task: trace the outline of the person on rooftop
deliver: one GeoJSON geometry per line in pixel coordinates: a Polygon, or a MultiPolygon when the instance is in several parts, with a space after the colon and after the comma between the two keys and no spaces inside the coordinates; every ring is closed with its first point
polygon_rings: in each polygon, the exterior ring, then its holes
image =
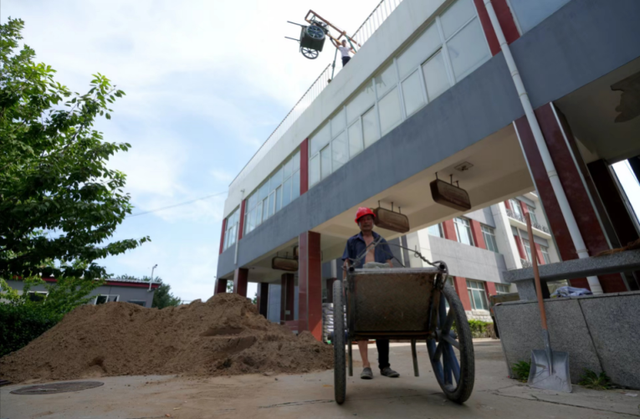
{"type": "Polygon", "coordinates": [[[355,53],[355,50],[347,45],[347,42],[344,38],[339,45],[333,38],[330,38],[335,47],[340,51],[342,57],[342,61],[343,67],[351,60],[350,53],[351,52],[355,53]]]}

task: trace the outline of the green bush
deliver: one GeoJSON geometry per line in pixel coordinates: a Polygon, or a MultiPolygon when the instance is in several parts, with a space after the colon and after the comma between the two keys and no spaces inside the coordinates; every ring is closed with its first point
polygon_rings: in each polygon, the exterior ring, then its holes
{"type": "Polygon", "coordinates": [[[612,389],[617,387],[613,384],[611,380],[604,371],[599,373],[599,374],[593,371],[585,368],[578,384],[583,386],[587,388],[598,390],[607,390],[612,389]]]}
{"type": "Polygon", "coordinates": [[[492,323],[482,321],[478,320],[472,319],[468,320],[473,338],[477,338],[490,337],[491,335],[491,331],[492,323]]]}
{"type": "Polygon", "coordinates": [[[526,361],[520,361],[512,365],[512,371],[515,376],[514,378],[524,383],[528,382],[531,367],[531,363],[526,361]]]}
{"type": "Polygon", "coordinates": [[[0,303],[0,357],[17,350],[23,347],[52,327],[61,320],[62,315],[54,313],[46,309],[43,304],[31,303],[33,304],[0,303]]]}

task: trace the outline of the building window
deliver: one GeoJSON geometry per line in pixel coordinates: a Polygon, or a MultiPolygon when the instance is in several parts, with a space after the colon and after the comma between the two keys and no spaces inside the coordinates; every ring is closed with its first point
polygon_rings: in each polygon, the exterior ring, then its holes
{"type": "Polygon", "coordinates": [[[481,224],[481,228],[486,245],[488,250],[490,250],[494,252],[499,253],[496,241],[495,235],[495,231],[493,228],[483,224],[481,224]]]}
{"type": "Polygon", "coordinates": [[[521,241],[522,239],[523,246],[525,250],[525,254],[527,261],[531,262],[533,261],[531,251],[531,246],[529,240],[522,238],[521,241]]]}
{"type": "Polygon", "coordinates": [[[551,263],[548,251],[548,247],[541,245],[540,244],[540,248],[542,255],[544,263],[544,264],[548,264],[551,263]]]}
{"type": "Polygon", "coordinates": [[[535,212],[535,208],[531,206],[527,205],[527,207],[530,217],[532,226],[539,226],[539,223],[535,212]]]}
{"type": "Polygon", "coordinates": [[[524,217],[522,212],[522,208],[519,201],[514,199],[510,199],[509,201],[514,215],[514,218],[520,221],[524,222],[524,217]]]}
{"type": "Polygon", "coordinates": [[[457,217],[454,221],[456,232],[458,242],[469,245],[473,246],[474,244],[469,220],[463,218],[457,217]]]}
{"type": "Polygon", "coordinates": [[[27,296],[28,300],[34,302],[41,302],[45,300],[48,295],[48,292],[44,291],[28,291],[27,296]]]}
{"type": "Polygon", "coordinates": [[[510,285],[506,284],[500,284],[496,283],[495,285],[497,293],[498,294],[506,294],[510,293],[510,285]]]}
{"type": "MultiPolygon", "coordinates": [[[[250,232],[271,216],[286,206],[294,200],[300,195],[300,154],[298,150],[292,155],[279,167],[246,199],[245,208],[244,235],[250,232]]],[[[310,162],[309,174],[310,180],[314,177],[313,162],[310,162]]],[[[235,243],[235,238],[227,244],[225,248],[235,243]]],[[[319,177],[319,164],[317,174],[319,177]]],[[[228,241],[225,236],[225,243],[228,241]]]]}
{"type": "Polygon", "coordinates": [[[94,301],[94,304],[97,305],[104,304],[110,302],[115,302],[119,301],[119,295],[98,295],[94,301]]]}
{"type": "Polygon", "coordinates": [[[488,310],[488,304],[486,296],[486,293],[483,282],[470,280],[467,280],[467,287],[472,309],[477,310],[488,310]]]}
{"type": "Polygon", "coordinates": [[[441,224],[436,224],[427,228],[427,230],[428,234],[433,236],[440,237],[440,238],[444,237],[441,224]]]}
{"type": "Polygon", "coordinates": [[[522,33],[524,34],[540,23],[567,3],[570,1],[568,0],[539,0],[535,1],[527,0],[509,0],[510,5],[518,23],[522,33]]]}
{"type": "Polygon", "coordinates": [[[239,208],[236,208],[227,218],[225,229],[224,244],[223,249],[227,249],[236,242],[238,230],[239,214],[239,208]]]}

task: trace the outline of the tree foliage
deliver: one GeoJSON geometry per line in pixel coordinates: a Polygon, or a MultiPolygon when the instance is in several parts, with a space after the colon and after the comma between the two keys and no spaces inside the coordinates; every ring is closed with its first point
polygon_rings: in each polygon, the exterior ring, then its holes
{"type": "Polygon", "coordinates": [[[35,62],[35,51],[26,45],[18,49],[24,22],[9,18],[8,22],[0,26],[0,277],[9,278],[16,275],[26,277],[40,273],[58,278],[65,276],[93,278],[106,276],[106,270],[94,261],[108,256],[120,254],[145,242],[149,237],[106,242],[132,208],[129,195],[124,192],[125,174],[107,167],[107,160],[118,151],[128,151],[130,144],[108,142],[93,127],[98,117],[110,118],[110,104],[125,94],[101,74],[95,74],[86,94],[75,93],[54,80],[55,71],[48,65],[35,62]],[[57,266],[45,261],[57,261],[57,266]]]}
{"type": "MultiPolygon", "coordinates": [[[[160,282],[160,286],[155,290],[151,308],[157,308],[161,309],[167,307],[180,305],[182,300],[178,297],[172,294],[170,285],[163,282],[162,278],[156,276],[153,280],[154,284],[160,282]]],[[[124,274],[120,278],[129,280],[144,281],[149,282],[151,277],[145,276],[141,278],[124,274]]]]}

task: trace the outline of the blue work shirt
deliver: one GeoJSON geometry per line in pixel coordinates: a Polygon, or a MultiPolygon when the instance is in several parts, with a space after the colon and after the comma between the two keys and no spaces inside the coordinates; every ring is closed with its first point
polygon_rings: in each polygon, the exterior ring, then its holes
{"type": "MultiPolygon", "coordinates": [[[[361,232],[348,239],[342,258],[343,262],[347,259],[356,259],[364,253],[367,246],[361,232]]],[[[387,241],[375,232],[372,232],[374,242],[381,238],[380,243],[377,244],[374,250],[374,261],[380,263],[385,263],[393,258],[393,255],[387,242],[387,241]]],[[[367,257],[363,257],[359,262],[354,265],[354,268],[362,268],[367,257]]]]}

